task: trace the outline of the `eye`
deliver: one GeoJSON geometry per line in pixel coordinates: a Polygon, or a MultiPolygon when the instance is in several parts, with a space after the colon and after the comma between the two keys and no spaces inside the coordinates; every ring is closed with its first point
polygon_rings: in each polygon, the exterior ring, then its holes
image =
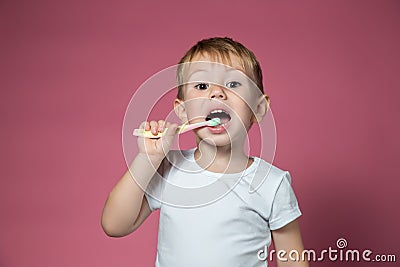
{"type": "Polygon", "coordinates": [[[240,84],[242,83],[235,81],[230,81],[232,82],[228,82],[226,85],[227,88],[236,88],[242,85],[240,84]]]}
{"type": "Polygon", "coordinates": [[[205,90],[209,88],[209,84],[205,83],[200,83],[194,86],[194,87],[199,90],[205,90]]]}

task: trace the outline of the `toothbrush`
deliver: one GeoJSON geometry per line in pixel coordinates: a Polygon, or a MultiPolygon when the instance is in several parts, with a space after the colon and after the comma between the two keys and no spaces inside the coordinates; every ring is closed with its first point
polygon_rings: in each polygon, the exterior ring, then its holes
{"type": "MultiPolygon", "coordinates": [[[[220,124],[221,124],[221,122],[220,118],[214,118],[212,119],[207,121],[191,124],[184,124],[178,127],[176,133],[178,134],[182,134],[191,130],[193,130],[200,127],[209,126],[216,126],[220,124]]],[[[166,133],[167,129],[166,127],[163,132],[156,134],[158,135],[153,135],[153,133],[149,130],[140,129],[136,129],[133,131],[133,135],[136,136],[150,138],[160,138],[166,133]]]]}

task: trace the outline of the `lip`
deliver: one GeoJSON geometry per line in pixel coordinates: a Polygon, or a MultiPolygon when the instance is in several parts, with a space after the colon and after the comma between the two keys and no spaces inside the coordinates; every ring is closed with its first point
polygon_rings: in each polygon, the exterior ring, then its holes
{"type": "Polygon", "coordinates": [[[214,134],[218,134],[225,133],[227,128],[229,128],[230,122],[229,120],[227,123],[226,121],[226,123],[222,125],[212,126],[207,126],[208,131],[214,134]]]}

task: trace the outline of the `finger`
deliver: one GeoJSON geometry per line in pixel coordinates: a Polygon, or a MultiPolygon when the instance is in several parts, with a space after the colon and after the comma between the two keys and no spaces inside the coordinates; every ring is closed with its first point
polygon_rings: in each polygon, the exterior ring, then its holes
{"type": "Polygon", "coordinates": [[[148,123],[147,121],[144,121],[140,124],[139,129],[146,129],[146,127],[148,123]]]}
{"type": "Polygon", "coordinates": [[[158,125],[159,124],[155,121],[151,121],[150,124],[151,132],[155,135],[157,135],[158,125]]]}
{"type": "Polygon", "coordinates": [[[149,131],[150,129],[150,124],[147,120],[145,123],[145,130],[149,131]]]}
{"type": "Polygon", "coordinates": [[[165,128],[165,121],[163,120],[159,120],[158,123],[158,130],[159,132],[163,132],[165,128]]]}

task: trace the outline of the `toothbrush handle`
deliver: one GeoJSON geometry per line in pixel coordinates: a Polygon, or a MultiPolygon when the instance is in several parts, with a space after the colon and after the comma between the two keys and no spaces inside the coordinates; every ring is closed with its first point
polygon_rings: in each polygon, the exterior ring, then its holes
{"type": "MultiPolygon", "coordinates": [[[[158,135],[153,135],[151,131],[149,130],[140,129],[136,129],[133,131],[133,135],[136,136],[140,137],[153,138],[159,138],[163,136],[166,132],[168,128],[165,128],[163,132],[156,134],[158,135]]],[[[184,124],[178,127],[176,131],[177,134],[182,134],[186,132],[190,131],[199,127],[205,126],[209,123],[207,122],[201,122],[203,123],[188,124],[184,124]]]]}
{"type": "Polygon", "coordinates": [[[152,134],[151,130],[138,129],[134,129],[133,134],[133,135],[138,137],[153,138],[160,138],[166,134],[167,128],[165,128],[163,132],[159,133],[156,134],[158,135],[153,135],[153,132],[152,134]]]}
{"type": "MultiPolygon", "coordinates": [[[[166,131],[167,133],[168,128],[165,128],[163,132],[160,132],[155,135],[151,132],[151,130],[138,129],[134,129],[133,134],[135,136],[148,138],[152,138],[157,139],[155,138],[160,138],[165,135],[166,131]]],[[[176,131],[177,135],[178,134],[184,133],[182,132],[181,131],[182,127],[178,127],[176,131]]],[[[184,132],[186,132],[186,128],[185,130],[184,132]]]]}
{"type": "Polygon", "coordinates": [[[184,124],[179,127],[178,126],[177,132],[178,134],[182,134],[186,132],[190,131],[199,127],[200,127],[198,123],[194,124],[184,124]]]}

